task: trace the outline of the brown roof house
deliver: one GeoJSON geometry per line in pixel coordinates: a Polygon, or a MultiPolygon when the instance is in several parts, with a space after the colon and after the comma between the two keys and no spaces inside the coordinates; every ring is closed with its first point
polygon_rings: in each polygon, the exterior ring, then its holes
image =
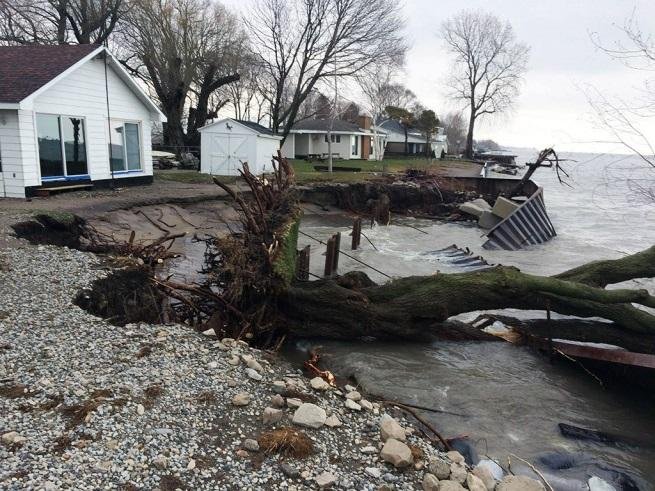
{"type": "Polygon", "coordinates": [[[25,46],[0,47],[0,197],[24,198],[33,195],[38,188],[99,185],[120,181],[120,185],[152,182],[151,127],[153,122],[165,122],[165,117],[155,104],[104,47],[96,45],[72,45],[50,46],[29,45],[25,46]]]}

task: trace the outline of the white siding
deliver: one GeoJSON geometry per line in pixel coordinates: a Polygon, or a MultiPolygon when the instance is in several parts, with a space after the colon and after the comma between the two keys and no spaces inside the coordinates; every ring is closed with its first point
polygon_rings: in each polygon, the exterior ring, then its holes
{"type": "MultiPolygon", "coordinates": [[[[103,60],[90,60],[41,94],[34,100],[34,112],[84,117],[85,126],[88,166],[88,171],[92,180],[107,179],[111,178],[108,159],[108,130],[104,64],[103,60]]],[[[152,175],[151,136],[151,115],[149,110],[109,66],[108,74],[109,109],[112,120],[121,120],[140,123],[143,173],[115,174],[115,178],[139,175],[152,175]]],[[[30,168],[34,167],[38,173],[37,160],[26,160],[25,164],[30,168]]],[[[30,179],[27,185],[39,185],[38,178],[35,182],[29,173],[30,179]]],[[[36,149],[36,139],[32,128],[32,144],[36,149]]],[[[27,131],[27,124],[21,126],[21,131],[27,131]]]]}
{"type": "MultiPolygon", "coordinates": [[[[341,142],[333,142],[331,146],[331,150],[333,154],[339,154],[339,158],[344,159],[358,158],[356,157],[351,157],[351,134],[339,134],[341,142]]],[[[316,154],[328,154],[328,144],[325,140],[325,134],[311,134],[311,153],[316,154]]]]}
{"type": "Polygon", "coordinates": [[[21,152],[21,156],[23,164],[23,176],[24,186],[37,186],[41,184],[40,179],[40,168],[39,168],[36,143],[35,123],[33,111],[19,110],[18,115],[20,134],[21,152]]]}
{"type": "Polygon", "coordinates": [[[0,183],[0,197],[24,198],[25,196],[23,181],[23,171],[21,163],[21,144],[19,134],[18,112],[15,110],[0,110],[0,156],[2,160],[2,183],[0,183]]]}
{"type": "Polygon", "coordinates": [[[295,159],[295,134],[291,133],[287,137],[282,147],[282,152],[283,156],[289,159],[295,159]]]}
{"type": "Polygon", "coordinates": [[[280,149],[280,140],[276,138],[272,138],[260,136],[256,139],[257,151],[257,166],[259,172],[272,172],[272,157],[277,155],[278,149],[280,149]]]}

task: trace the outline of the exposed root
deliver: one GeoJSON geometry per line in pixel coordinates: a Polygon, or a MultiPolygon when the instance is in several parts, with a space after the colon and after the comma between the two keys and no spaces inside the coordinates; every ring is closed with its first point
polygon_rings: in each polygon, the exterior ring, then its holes
{"type": "Polygon", "coordinates": [[[296,458],[305,458],[314,453],[314,447],[311,439],[305,435],[302,431],[287,427],[282,428],[261,434],[258,441],[263,451],[268,454],[276,453],[296,458]]]}

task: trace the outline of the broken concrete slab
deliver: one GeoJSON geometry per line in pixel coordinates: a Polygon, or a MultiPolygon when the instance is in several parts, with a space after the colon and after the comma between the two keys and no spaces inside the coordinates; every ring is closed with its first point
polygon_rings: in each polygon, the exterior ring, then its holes
{"type": "Polygon", "coordinates": [[[459,210],[470,215],[475,216],[479,218],[485,211],[489,213],[492,209],[491,205],[481,198],[480,198],[464,203],[459,206],[459,210]]]}
{"type": "Polygon", "coordinates": [[[485,211],[479,218],[478,223],[478,227],[486,229],[490,229],[494,227],[503,220],[494,214],[490,211],[485,211]]]}
{"type": "Polygon", "coordinates": [[[501,218],[506,218],[514,212],[520,205],[506,198],[502,197],[498,197],[491,211],[495,215],[501,218]]]}

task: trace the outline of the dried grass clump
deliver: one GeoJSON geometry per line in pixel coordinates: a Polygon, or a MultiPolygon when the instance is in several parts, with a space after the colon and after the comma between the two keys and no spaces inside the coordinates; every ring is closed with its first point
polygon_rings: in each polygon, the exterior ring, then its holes
{"type": "Polygon", "coordinates": [[[0,387],[0,396],[11,399],[21,398],[25,397],[25,398],[33,396],[37,392],[33,392],[29,390],[28,386],[21,384],[11,384],[0,387]]]}
{"type": "Polygon", "coordinates": [[[164,390],[161,385],[155,384],[147,387],[144,391],[144,396],[143,405],[146,407],[152,407],[158,398],[163,394],[164,390]]]}
{"type": "Polygon", "coordinates": [[[422,449],[417,446],[411,444],[407,446],[409,446],[414,462],[418,462],[420,460],[424,457],[424,453],[422,449]]]}
{"type": "Polygon", "coordinates": [[[305,458],[314,453],[314,449],[313,442],[302,431],[288,427],[284,427],[268,432],[260,434],[259,443],[261,448],[266,454],[277,453],[296,458],[305,458]]]}
{"type": "Polygon", "coordinates": [[[59,454],[63,453],[66,449],[70,447],[72,440],[69,434],[65,433],[58,437],[54,440],[54,444],[52,448],[54,452],[59,454]]]}
{"type": "Polygon", "coordinates": [[[96,399],[90,399],[82,403],[63,407],[61,410],[63,415],[69,420],[66,428],[70,429],[85,422],[87,416],[101,405],[103,401],[96,399]]]}
{"type": "Polygon", "coordinates": [[[193,397],[191,401],[201,404],[205,404],[207,405],[216,403],[217,399],[216,394],[211,391],[204,391],[193,397]]]}

